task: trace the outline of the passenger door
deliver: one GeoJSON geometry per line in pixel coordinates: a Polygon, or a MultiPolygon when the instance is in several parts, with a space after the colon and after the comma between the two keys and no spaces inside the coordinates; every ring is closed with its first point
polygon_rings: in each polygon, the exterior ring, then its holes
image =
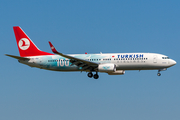
{"type": "Polygon", "coordinates": [[[153,60],[154,63],[157,63],[157,57],[158,56],[154,55],[153,60]]]}

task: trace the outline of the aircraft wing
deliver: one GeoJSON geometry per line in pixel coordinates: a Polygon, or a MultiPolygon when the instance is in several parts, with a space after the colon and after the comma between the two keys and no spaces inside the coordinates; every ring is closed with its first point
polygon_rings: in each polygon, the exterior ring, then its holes
{"type": "Polygon", "coordinates": [[[21,57],[12,55],[4,54],[7,56],[20,60],[31,60],[29,58],[21,57]]]}
{"type": "Polygon", "coordinates": [[[72,64],[73,65],[77,65],[78,67],[82,67],[82,70],[92,70],[97,68],[98,67],[98,63],[93,62],[85,60],[78,58],[72,56],[66,55],[57,51],[50,41],[49,42],[50,46],[53,53],[57,54],[66,58],[70,59],[70,61],[72,64]]]}

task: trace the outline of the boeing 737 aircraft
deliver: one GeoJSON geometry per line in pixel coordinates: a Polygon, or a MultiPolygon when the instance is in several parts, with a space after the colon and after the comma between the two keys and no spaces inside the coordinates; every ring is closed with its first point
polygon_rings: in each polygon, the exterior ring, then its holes
{"type": "Polygon", "coordinates": [[[53,43],[49,42],[50,46],[51,49],[54,54],[49,53],[42,51],[39,49],[37,47],[25,33],[19,26],[14,26],[16,27],[13,27],[20,56],[8,55],[7,53],[6,56],[12,57],[18,60],[20,63],[25,64],[31,67],[35,67],[48,70],[57,71],[62,71],[66,72],[73,71],[83,71],[88,72],[87,76],[91,78],[98,79],[99,77],[98,72],[102,72],[106,73],[110,75],[121,75],[125,74],[125,70],[158,70],[158,74],[156,75],[161,76],[160,71],[165,70],[170,67],[176,64],[176,62],[165,55],[153,53],[113,53],[101,54],[103,53],[97,54],[68,54],[68,55],[58,52],[52,44],[53,43]],[[95,74],[91,73],[95,71],[95,74]]]}

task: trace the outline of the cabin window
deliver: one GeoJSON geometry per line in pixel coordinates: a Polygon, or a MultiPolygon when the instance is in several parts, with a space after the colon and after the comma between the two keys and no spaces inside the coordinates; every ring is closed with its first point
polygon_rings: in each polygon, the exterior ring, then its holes
{"type": "Polygon", "coordinates": [[[162,57],[162,59],[169,59],[169,57],[162,57]]]}

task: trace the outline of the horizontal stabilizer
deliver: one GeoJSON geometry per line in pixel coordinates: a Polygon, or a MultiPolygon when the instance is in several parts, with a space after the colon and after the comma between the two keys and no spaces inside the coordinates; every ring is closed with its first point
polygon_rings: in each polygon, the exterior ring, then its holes
{"type": "Polygon", "coordinates": [[[7,56],[20,60],[31,60],[29,58],[21,57],[12,55],[4,54],[7,56]]]}

